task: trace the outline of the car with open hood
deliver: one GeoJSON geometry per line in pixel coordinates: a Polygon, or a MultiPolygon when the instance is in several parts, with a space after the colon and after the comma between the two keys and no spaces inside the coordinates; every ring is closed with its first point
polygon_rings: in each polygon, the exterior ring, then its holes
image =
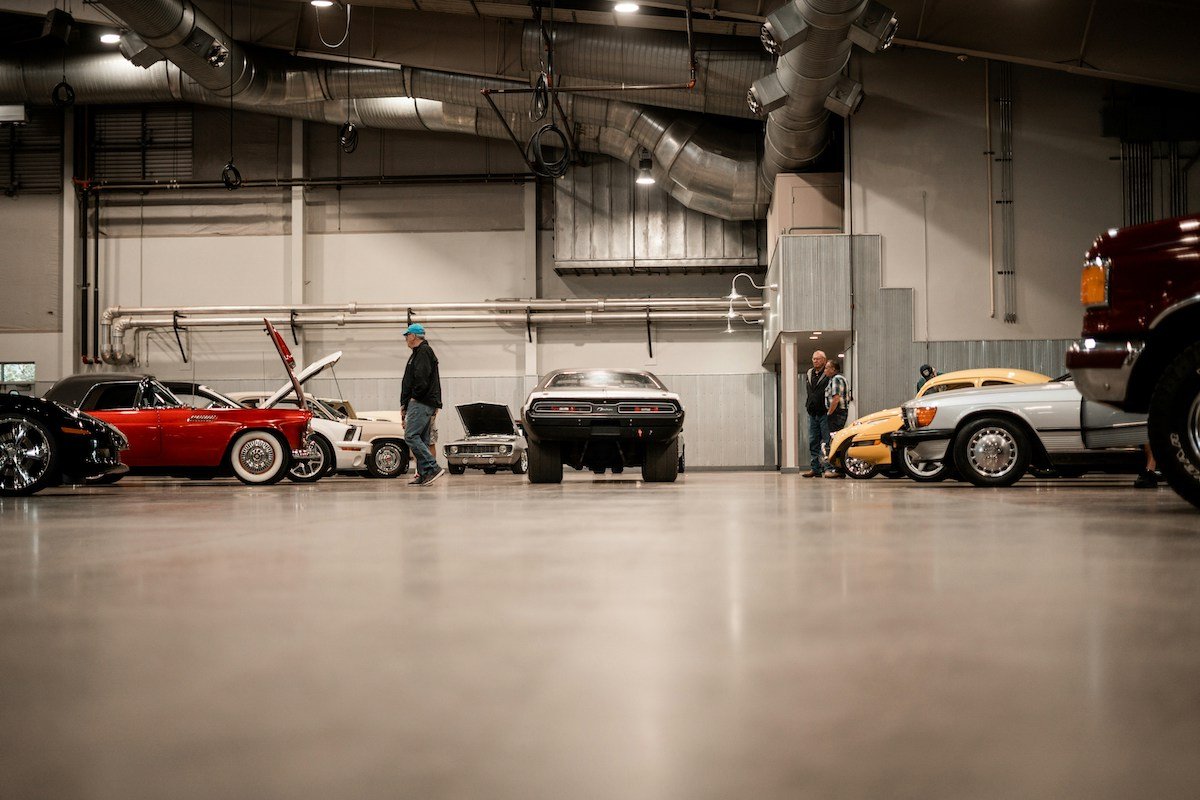
{"type": "Polygon", "coordinates": [[[367,471],[372,477],[393,478],[406,473],[410,469],[411,458],[405,438],[405,428],[402,415],[399,411],[391,412],[369,412],[357,413],[352,403],[342,398],[321,398],[322,402],[334,410],[342,419],[363,429],[363,439],[372,443],[373,448],[367,460],[367,471]]]}
{"type": "MultiPolygon", "coordinates": [[[[881,473],[896,477],[903,474],[900,466],[891,462],[891,449],[883,443],[882,436],[899,430],[903,421],[901,408],[886,409],[861,417],[832,435],[829,450],[829,462],[854,478],[867,479],[881,473]]],[[[916,398],[965,389],[1005,385],[1048,383],[1052,377],[1022,369],[981,368],[949,372],[932,377],[918,391],[916,398]]]]}
{"type": "Polygon", "coordinates": [[[0,496],[25,496],[57,485],[82,483],[90,479],[112,483],[129,469],[121,460],[121,452],[128,447],[128,442],[119,430],[105,422],[75,409],[46,399],[16,394],[0,394],[0,496]]]}
{"type": "Polygon", "coordinates": [[[1069,376],[1048,383],[963,390],[914,399],[902,405],[903,424],[900,430],[884,437],[896,449],[893,457],[915,481],[936,481],[955,475],[977,486],[1011,486],[1032,468],[1076,476],[1088,471],[1137,472],[1144,468],[1145,458],[1142,447],[1147,441],[1146,415],[1123,412],[1103,404],[1084,399],[1069,376]]]}
{"type": "MultiPolygon", "coordinates": [[[[121,454],[131,473],[199,477],[232,475],[245,484],[262,485],[277,483],[285,477],[293,457],[304,458],[311,414],[300,409],[194,408],[181,402],[158,380],[151,375],[96,372],[62,379],[48,390],[45,398],[83,411],[120,430],[130,446],[121,454]]],[[[295,362],[281,336],[265,319],[267,332],[297,393],[300,389],[292,369],[295,362]]]]}
{"type": "Polygon", "coordinates": [[[480,469],[487,474],[494,474],[503,468],[519,475],[528,473],[528,455],[525,441],[506,404],[477,402],[456,406],[466,437],[443,444],[443,452],[451,474],[461,475],[469,468],[480,469]]]}
{"type": "Polygon", "coordinates": [[[677,479],[685,410],[681,399],[650,372],[628,369],[558,369],[544,376],[528,395],[521,414],[528,444],[529,478],[532,483],[561,483],[564,463],[578,470],[641,466],[643,479],[649,482],[671,482],[677,479]]]}
{"type": "MultiPolygon", "coordinates": [[[[288,470],[288,479],[298,483],[314,482],[324,476],[338,472],[356,472],[364,470],[366,457],[371,445],[360,440],[362,430],[334,419],[332,415],[310,396],[305,395],[306,407],[313,415],[307,440],[306,456],[294,458],[288,470]]],[[[181,381],[165,381],[165,385],[184,403],[195,408],[246,407],[258,407],[258,403],[246,400],[262,401],[270,394],[246,392],[225,395],[203,384],[181,381]]],[[[296,408],[300,407],[290,393],[288,399],[272,407],[296,408]]]]}

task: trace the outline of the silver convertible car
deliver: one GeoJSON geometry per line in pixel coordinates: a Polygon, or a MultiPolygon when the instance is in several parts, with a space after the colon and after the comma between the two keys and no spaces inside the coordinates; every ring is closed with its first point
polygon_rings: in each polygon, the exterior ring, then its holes
{"type": "Polygon", "coordinates": [[[1144,468],[1145,456],[1141,446],[1147,441],[1146,416],[1121,412],[1102,404],[1085,400],[1068,376],[1051,383],[965,390],[918,398],[904,404],[902,429],[884,437],[893,447],[893,459],[913,480],[938,481],[955,475],[977,486],[1010,486],[1030,470],[1046,475],[1077,476],[1089,471],[1136,472],[1144,468]]]}
{"type": "Polygon", "coordinates": [[[509,407],[504,404],[477,402],[456,407],[463,425],[465,438],[446,443],[443,449],[450,474],[461,475],[469,468],[481,469],[487,474],[494,474],[502,468],[519,475],[528,472],[528,458],[525,441],[511,415],[509,407]]]}

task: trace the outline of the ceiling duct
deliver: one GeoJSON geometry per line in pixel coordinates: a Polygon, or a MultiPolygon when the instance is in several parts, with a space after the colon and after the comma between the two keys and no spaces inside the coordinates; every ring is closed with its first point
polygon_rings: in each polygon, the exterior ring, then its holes
{"type": "Polygon", "coordinates": [[[872,0],[794,0],[772,13],[762,27],[761,40],[767,51],[780,57],[776,71],[755,81],[748,94],[748,104],[755,113],[768,115],[761,175],[765,187],[772,187],[777,173],[799,171],[811,165],[824,151],[830,139],[828,120],[830,111],[846,118],[856,111],[862,99],[861,85],[842,75],[854,43],[873,53],[888,48],[898,26],[892,10],[872,0]]]}

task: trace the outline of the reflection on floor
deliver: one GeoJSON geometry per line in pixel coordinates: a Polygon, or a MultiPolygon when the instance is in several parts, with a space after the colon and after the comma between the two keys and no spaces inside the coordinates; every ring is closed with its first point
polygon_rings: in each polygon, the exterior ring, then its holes
{"type": "Polygon", "coordinates": [[[643,485],[633,476],[570,475],[562,486],[530,486],[517,476],[471,473],[419,489],[400,481],[344,479],[253,490],[232,482],[142,481],[0,501],[0,796],[7,798],[556,798],[766,798],[1195,797],[1200,766],[1200,516],[1169,491],[1133,491],[1131,477],[1023,482],[1009,491],[891,481],[819,481],[768,473],[690,473],[673,485],[643,485]]]}

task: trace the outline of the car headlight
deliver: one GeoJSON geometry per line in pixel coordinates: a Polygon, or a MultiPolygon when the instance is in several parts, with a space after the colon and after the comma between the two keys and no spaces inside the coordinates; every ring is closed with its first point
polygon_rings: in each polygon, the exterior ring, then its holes
{"type": "Polygon", "coordinates": [[[503,445],[499,447],[498,452],[501,454],[507,454],[511,452],[511,446],[507,445],[503,445]]]}
{"type": "Polygon", "coordinates": [[[459,451],[459,447],[455,445],[451,445],[448,449],[451,454],[457,454],[459,451]]]}

